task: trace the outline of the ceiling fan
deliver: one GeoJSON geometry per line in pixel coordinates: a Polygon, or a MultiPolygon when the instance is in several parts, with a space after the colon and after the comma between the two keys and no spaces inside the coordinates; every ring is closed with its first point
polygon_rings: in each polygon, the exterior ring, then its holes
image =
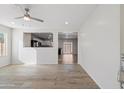
{"type": "Polygon", "coordinates": [[[22,19],[22,17],[25,21],[36,20],[34,21],[44,22],[44,20],[32,17],[31,17],[29,13],[30,9],[29,8],[25,8],[25,12],[24,16],[17,17],[14,19],[22,19]]]}

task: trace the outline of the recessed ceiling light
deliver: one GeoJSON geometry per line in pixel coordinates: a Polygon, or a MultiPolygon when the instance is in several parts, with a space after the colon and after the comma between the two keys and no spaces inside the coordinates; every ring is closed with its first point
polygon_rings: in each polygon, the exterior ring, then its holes
{"type": "Polygon", "coordinates": [[[12,22],[10,23],[14,25],[15,23],[16,22],[12,22]]]}
{"type": "Polygon", "coordinates": [[[65,23],[66,25],[69,24],[66,20],[65,23]]]}

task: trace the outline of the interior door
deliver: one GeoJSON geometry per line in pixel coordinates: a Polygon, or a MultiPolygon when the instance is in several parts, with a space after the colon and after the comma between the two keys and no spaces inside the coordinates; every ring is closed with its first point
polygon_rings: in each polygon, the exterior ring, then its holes
{"type": "Polygon", "coordinates": [[[73,43],[69,41],[65,41],[67,42],[63,42],[63,54],[72,54],[73,52],[73,43]]]}

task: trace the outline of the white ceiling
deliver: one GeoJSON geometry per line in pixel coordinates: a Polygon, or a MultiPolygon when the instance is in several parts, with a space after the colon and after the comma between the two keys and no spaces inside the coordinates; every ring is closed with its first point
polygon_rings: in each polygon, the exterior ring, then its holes
{"type": "Polygon", "coordinates": [[[79,29],[80,27],[83,23],[89,14],[96,6],[97,5],[89,5],[77,4],[79,5],[73,4],[75,5],[67,4],[41,4],[23,5],[14,5],[10,4],[6,5],[2,4],[4,5],[0,5],[0,24],[14,28],[25,28],[38,29],[42,28],[43,29],[79,29]],[[26,22],[22,19],[16,20],[14,18],[19,16],[23,16],[24,10],[22,10],[26,7],[28,7],[32,10],[30,12],[31,16],[45,20],[44,21],[44,23],[42,23],[34,21],[26,22]],[[66,20],[69,24],[67,26],[65,23],[66,20]],[[10,23],[12,22],[15,22],[15,24],[10,23]]]}

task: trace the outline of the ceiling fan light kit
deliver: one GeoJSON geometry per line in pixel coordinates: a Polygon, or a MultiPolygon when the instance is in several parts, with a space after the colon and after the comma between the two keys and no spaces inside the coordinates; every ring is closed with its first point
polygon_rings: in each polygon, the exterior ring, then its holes
{"type": "Polygon", "coordinates": [[[31,21],[30,17],[23,16],[25,17],[23,18],[25,22],[26,21],[31,21]]]}

